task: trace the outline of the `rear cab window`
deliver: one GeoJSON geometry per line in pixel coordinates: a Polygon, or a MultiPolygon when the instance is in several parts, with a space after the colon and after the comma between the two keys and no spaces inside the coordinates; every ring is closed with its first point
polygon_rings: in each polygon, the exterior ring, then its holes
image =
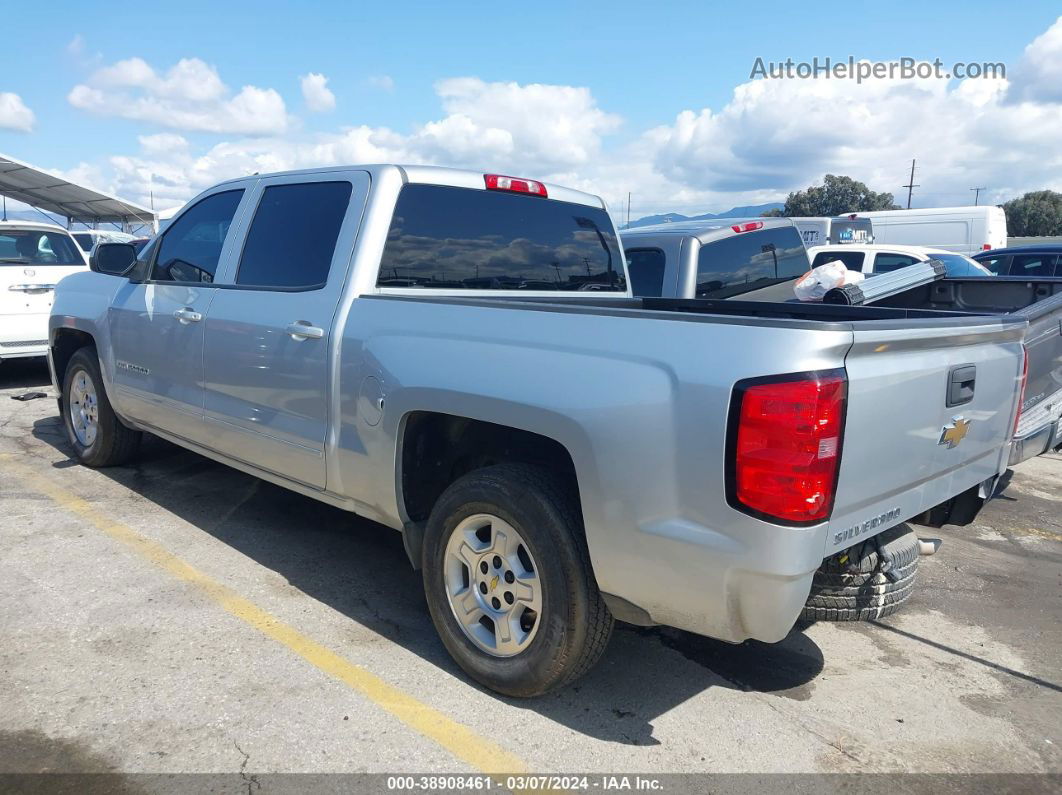
{"type": "Polygon", "coordinates": [[[799,232],[793,225],[740,233],[718,240],[702,244],[698,256],[695,298],[724,298],[771,285],[803,275],[809,268],[807,253],[799,232]]]}
{"type": "Polygon", "coordinates": [[[43,266],[52,265],[75,266],[85,264],[85,260],[72,238],[66,232],[27,228],[17,228],[5,227],[0,230],[0,267],[26,265],[43,266]]]}
{"type": "Polygon", "coordinates": [[[848,270],[861,272],[863,268],[865,260],[865,253],[857,251],[829,252],[818,252],[812,262],[812,267],[818,267],[829,262],[836,261],[841,261],[848,270]]]}
{"type": "Polygon", "coordinates": [[[547,198],[470,188],[408,183],[399,194],[380,265],[377,286],[382,288],[553,291],[626,291],[624,264],[611,220],[604,209],[547,198]]]}
{"type": "Polygon", "coordinates": [[[878,274],[896,271],[902,268],[910,266],[920,261],[918,258],[908,255],[895,253],[879,252],[875,256],[873,266],[873,273],[878,274]]]}

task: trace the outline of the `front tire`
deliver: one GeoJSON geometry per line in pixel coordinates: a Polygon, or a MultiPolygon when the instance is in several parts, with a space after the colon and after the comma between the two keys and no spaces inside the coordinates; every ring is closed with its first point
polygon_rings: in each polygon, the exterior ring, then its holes
{"type": "Polygon", "coordinates": [[[423,581],[432,621],[449,653],[468,675],[491,690],[510,696],[534,697],[565,685],[587,672],[605,650],[614,621],[598,590],[589,562],[578,503],[564,483],[543,469],[527,465],[505,464],[477,470],[456,480],[435,503],[425,531],[423,581]]]}
{"type": "Polygon", "coordinates": [[[66,368],[60,406],[61,414],[68,438],[80,463],[92,467],[106,467],[124,464],[136,454],[141,440],[141,433],[125,426],[113,411],[104,387],[96,348],[89,346],[80,349],[73,354],[66,368]]]}

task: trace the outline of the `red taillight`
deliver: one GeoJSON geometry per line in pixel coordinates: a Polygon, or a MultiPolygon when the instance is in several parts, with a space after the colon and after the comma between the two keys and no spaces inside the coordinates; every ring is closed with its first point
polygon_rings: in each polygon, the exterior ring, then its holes
{"type": "Polygon", "coordinates": [[[732,432],[729,493],[740,509],[789,523],[803,524],[825,520],[829,517],[834,499],[845,411],[846,377],[842,369],[823,373],[807,373],[776,381],[757,380],[738,384],[735,389],[735,405],[730,418],[737,426],[732,432]]]}
{"type": "Polygon", "coordinates": [[[1028,353],[1026,349],[1023,352],[1023,369],[1020,383],[1019,396],[1012,435],[1016,434],[1021,417],[1027,383],[1028,367],[1028,353]]]}
{"type": "Polygon", "coordinates": [[[731,226],[731,229],[736,233],[740,233],[754,231],[763,228],[763,222],[755,221],[731,226]]]}
{"type": "Polygon", "coordinates": [[[546,187],[540,182],[522,178],[491,174],[484,174],[486,188],[490,190],[506,191],[522,193],[548,198],[546,187]]]}
{"type": "Polygon", "coordinates": [[[987,251],[992,249],[992,245],[988,243],[984,243],[986,244],[983,244],[982,249],[983,251],[987,251]]]}

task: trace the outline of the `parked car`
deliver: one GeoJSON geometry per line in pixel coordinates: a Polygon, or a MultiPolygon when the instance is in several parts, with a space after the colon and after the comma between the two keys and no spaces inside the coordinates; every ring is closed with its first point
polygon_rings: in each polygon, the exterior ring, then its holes
{"type": "Polygon", "coordinates": [[[987,269],[996,274],[1025,277],[1062,276],[1062,244],[1036,245],[1004,248],[975,255],[974,259],[987,269]]]}
{"type": "Polygon", "coordinates": [[[1000,206],[967,206],[905,210],[856,212],[857,217],[872,219],[874,233],[874,242],[880,244],[897,244],[929,247],[970,255],[980,251],[1004,248],[1007,241],[1006,215],[1000,206]]]}
{"type": "Polygon", "coordinates": [[[65,229],[52,224],[18,221],[0,222],[0,360],[46,355],[48,348],[48,319],[53,300],[53,290],[60,279],[72,273],[87,270],[87,263],[81,251],[65,229]]]}
{"type": "Polygon", "coordinates": [[[71,235],[85,254],[90,254],[96,244],[100,242],[130,242],[134,240],[133,235],[114,230],[89,229],[73,230],[71,235]]]}
{"type": "MultiPolygon", "coordinates": [[[[893,271],[931,258],[944,261],[948,279],[877,301],[873,305],[920,310],[968,311],[1024,317],[1031,325],[1025,344],[1028,356],[1028,376],[1022,411],[1008,458],[1011,466],[1062,445],[1062,341],[1060,335],[1062,279],[1037,276],[1032,280],[995,276],[981,264],[963,255],[936,249],[886,244],[813,247],[807,251],[814,267],[839,258],[848,268],[869,274],[893,271]]],[[[622,233],[634,293],[643,295],[684,298],[726,298],[744,301],[796,301],[790,282],[803,271],[796,238],[783,218],[727,224],[714,220],[636,228],[622,233]],[[776,258],[780,265],[777,279],[774,270],[776,258]]],[[[1033,255],[1043,260],[1054,254],[1033,255]]]]}
{"type": "Polygon", "coordinates": [[[691,298],[722,298],[800,276],[809,269],[809,261],[801,235],[791,218],[759,218],[755,219],[719,219],[661,224],[625,230],[622,235],[633,294],[640,296],[661,296],[691,298]]]}
{"type": "Polygon", "coordinates": [[[873,225],[871,219],[858,217],[855,213],[837,217],[791,217],[801,235],[805,246],[856,243],[874,243],[873,225]]]}
{"type": "MultiPolygon", "coordinates": [[[[957,503],[972,517],[1005,470],[1022,368],[1026,318],[963,311],[631,297],[617,234],[600,198],[534,180],[430,167],[383,165],[258,175],[222,183],[191,201],[137,259],[129,244],[98,245],[90,271],[62,281],[51,318],[50,361],[72,454],[88,466],[115,465],[132,459],[143,430],[294,491],[395,527],[423,581],[429,612],[447,650],[472,678],[502,693],[531,697],[571,681],[590,667],[605,647],[614,616],[638,624],[665,624],[730,641],[783,639],[803,609],[820,563],[930,510],[950,514],[957,503]]],[[[799,234],[790,222],[763,220],[739,235],[766,229],[741,282],[755,286],[807,267],[799,234]]],[[[721,267],[719,281],[735,281],[736,273],[721,267]]]]}
{"type": "Polygon", "coordinates": [[[830,261],[839,260],[849,269],[869,275],[892,272],[916,263],[934,259],[944,263],[949,278],[994,276],[992,272],[969,257],[941,249],[889,244],[869,245],[837,245],[810,247],[808,251],[812,267],[817,267],[830,261]]]}

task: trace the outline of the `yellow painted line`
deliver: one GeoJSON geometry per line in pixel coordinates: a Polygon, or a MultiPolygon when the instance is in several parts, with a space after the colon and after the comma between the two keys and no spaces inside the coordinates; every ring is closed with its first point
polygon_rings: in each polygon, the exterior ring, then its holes
{"type": "Polygon", "coordinates": [[[526,773],[527,767],[523,761],[472,730],[390,684],[365,668],[351,662],[285,623],[227,587],[199,571],[157,543],[124,524],[110,518],[86,501],[18,462],[13,454],[0,454],[7,470],[16,472],[19,479],[36,491],[48,497],[67,511],[80,517],[178,579],[193,586],[229,613],[290,650],[323,672],[341,681],[418,733],[434,741],[458,758],[480,772],[493,775],[526,773]]]}

